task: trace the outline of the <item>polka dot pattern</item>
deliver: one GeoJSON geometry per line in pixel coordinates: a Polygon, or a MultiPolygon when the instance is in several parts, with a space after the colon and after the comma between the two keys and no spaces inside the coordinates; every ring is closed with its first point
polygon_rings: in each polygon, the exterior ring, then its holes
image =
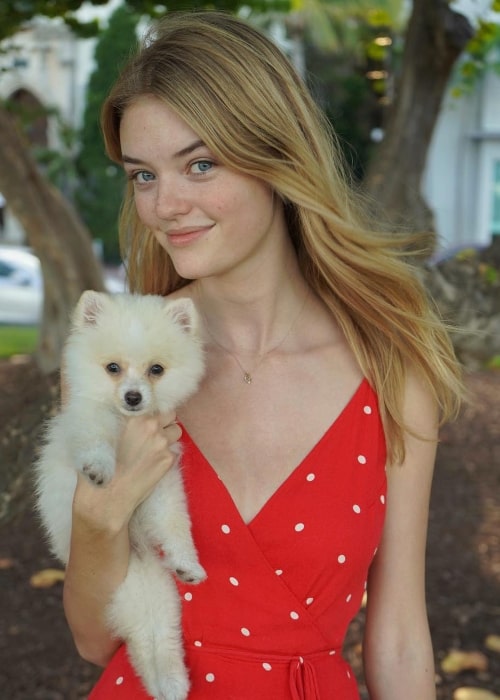
{"type": "MultiPolygon", "coordinates": [[[[201,560],[209,578],[197,586],[176,582],[182,602],[186,657],[191,683],[190,700],[215,700],[236,695],[239,700],[283,697],[282,688],[290,687],[290,696],[301,696],[303,684],[314,678],[321,697],[328,697],[332,686],[343,700],[357,700],[354,676],[340,653],[347,626],[360,606],[366,589],[367,572],[382,533],[386,497],[385,450],[377,400],[368,383],[364,381],[339,417],[249,524],[242,521],[228,490],[185,431],[183,435],[183,473],[192,521],[193,535],[201,560]]],[[[101,695],[91,695],[90,700],[152,700],[139,687],[127,658],[123,656],[108,681],[103,673],[101,695]]]]}

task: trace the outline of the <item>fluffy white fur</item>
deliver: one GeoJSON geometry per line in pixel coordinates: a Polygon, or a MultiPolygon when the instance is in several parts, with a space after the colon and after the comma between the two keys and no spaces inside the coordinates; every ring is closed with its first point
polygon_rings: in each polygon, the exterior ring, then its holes
{"type": "MultiPolygon", "coordinates": [[[[49,421],[41,454],[35,466],[36,476],[37,504],[53,553],[66,565],[69,554],[72,506],[77,470],[86,475],[98,488],[109,481],[114,474],[116,443],[125,422],[140,414],[171,411],[195,391],[204,372],[203,354],[197,331],[198,317],[191,299],[168,301],[158,296],[118,295],[84,292],[74,312],[72,328],[64,352],[63,367],[69,390],[68,400],[57,416],[49,421]]],[[[127,642],[130,657],[148,692],[158,700],[185,700],[189,686],[182,645],[180,603],[171,571],[184,581],[197,583],[207,576],[199,563],[193,541],[178,459],[149,497],[138,507],[130,523],[132,550],[127,577],[115,594],[106,613],[111,633],[127,642]],[[158,557],[158,547],[165,553],[158,557]]]]}

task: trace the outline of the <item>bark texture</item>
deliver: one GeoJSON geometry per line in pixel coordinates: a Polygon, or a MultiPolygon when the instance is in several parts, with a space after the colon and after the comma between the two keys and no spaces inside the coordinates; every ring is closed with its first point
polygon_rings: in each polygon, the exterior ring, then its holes
{"type": "Polygon", "coordinates": [[[376,151],[367,172],[364,185],[376,204],[388,219],[415,231],[434,231],[433,215],[421,194],[421,182],[433,132],[453,66],[474,32],[471,25],[464,16],[452,10],[446,0],[414,0],[406,36],[401,71],[396,88],[396,96],[388,117],[385,137],[376,151]]]}
{"type": "Polygon", "coordinates": [[[25,230],[30,245],[41,261],[44,280],[44,306],[39,345],[36,355],[37,360],[44,373],[58,368],[61,348],[67,334],[70,312],[84,289],[104,290],[102,272],[92,249],[90,236],[71,206],[63,197],[41,174],[36,163],[30,154],[29,148],[10,113],[0,105],[0,190],[6,198],[9,208],[25,230]]]}

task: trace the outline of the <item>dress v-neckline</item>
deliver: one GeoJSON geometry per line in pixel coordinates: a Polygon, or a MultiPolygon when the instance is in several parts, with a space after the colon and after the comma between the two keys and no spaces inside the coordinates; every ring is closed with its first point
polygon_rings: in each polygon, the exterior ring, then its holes
{"type": "Polygon", "coordinates": [[[350,398],[340,412],[322,435],[308,451],[299,463],[292,469],[288,475],[276,488],[258,511],[248,522],[244,520],[229,490],[215,469],[181,422],[182,435],[181,442],[188,442],[199,456],[202,463],[215,481],[217,488],[222,489],[225,497],[236,514],[243,526],[249,529],[262,517],[271,505],[289,485],[293,482],[324,443],[338,427],[345,418],[351,408],[355,403],[364,386],[368,384],[367,378],[363,378],[350,398]]]}

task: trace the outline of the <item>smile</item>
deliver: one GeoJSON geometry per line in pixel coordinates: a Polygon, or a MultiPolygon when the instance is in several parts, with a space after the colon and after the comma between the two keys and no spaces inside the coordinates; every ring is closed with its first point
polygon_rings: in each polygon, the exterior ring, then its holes
{"type": "Polygon", "coordinates": [[[178,247],[186,246],[202,237],[211,230],[214,224],[209,224],[211,225],[200,227],[188,227],[180,229],[168,231],[166,234],[169,242],[172,245],[178,247]]]}

